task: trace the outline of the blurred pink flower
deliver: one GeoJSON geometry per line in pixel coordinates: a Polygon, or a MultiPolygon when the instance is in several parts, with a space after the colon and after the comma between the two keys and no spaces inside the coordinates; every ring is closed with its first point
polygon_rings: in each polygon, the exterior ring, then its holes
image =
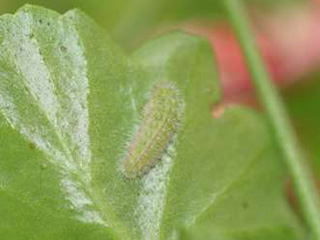
{"type": "MultiPolygon", "coordinates": [[[[283,85],[287,85],[318,68],[320,60],[320,0],[315,0],[315,4],[311,6],[291,6],[284,9],[279,9],[271,14],[267,15],[255,11],[252,23],[258,47],[269,70],[274,81],[283,85]]],[[[251,90],[252,88],[249,74],[246,68],[245,63],[240,47],[230,26],[223,22],[215,23],[210,27],[199,24],[188,25],[186,30],[209,37],[216,56],[225,97],[225,101],[229,102],[238,101],[239,97],[251,90]]]]}

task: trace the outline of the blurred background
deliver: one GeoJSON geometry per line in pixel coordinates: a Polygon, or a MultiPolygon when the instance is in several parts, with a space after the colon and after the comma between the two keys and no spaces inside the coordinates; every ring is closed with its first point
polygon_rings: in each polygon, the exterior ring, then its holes
{"type": "MultiPolygon", "coordinates": [[[[212,45],[219,69],[222,89],[224,93],[224,103],[239,103],[248,104],[260,110],[259,105],[255,98],[248,74],[239,47],[231,29],[226,20],[226,15],[220,5],[221,0],[83,0],[0,0],[0,13],[13,13],[26,3],[38,5],[53,9],[61,13],[73,8],[78,8],[85,12],[94,19],[106,30],[107,34],[129,54],[146,41],[158,35],[174,29],[181,29],[207,37],[212,45]]],[[[247,5],[249,15],[260,50],[274,80],[278,84],[296,129],[308,155],[315,173],[320,180],[320,0],[244,0],[247,5]]]]}

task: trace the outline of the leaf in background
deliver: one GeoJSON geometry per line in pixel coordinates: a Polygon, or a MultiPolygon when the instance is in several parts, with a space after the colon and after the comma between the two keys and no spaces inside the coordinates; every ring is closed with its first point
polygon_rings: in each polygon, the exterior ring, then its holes
{"type": "MultiPolygon", "coordinates": [[[[209,44],[200,38],[178,32],[169,34],[147,44],[130,59],[124,56],[121,52],[92,21],[79,11],[74,10],[61,15],[43,8],[26,6],[13,15],[5,15],[0,18],[0,108],[2,115],[0,126],[0,214],[5,221],[0,221],[0,235],[12,239],[109,239],[144,240],[172,239],[183,228],[196,228],[203,222],[220,230],[228,228],[228,221],[218,221],[213,217],[216,203],[226,218],[234,217],[235,231],[261,227],[271,239],[298,239],[301,230],[296,218],[285,204],[281,191],[281,185],[285,176],[263,119],[245,109],[231,108],[219,119],[211,119],[211,107],[219,98],[217,79],[209,44]],[[150,93],[160,82],[168,82],[177,87],[183,105],[181,121],[176,138],[162,154],[161,161],[143,177],[131,179],[126,178],[121,171],[123,158],[127,156],[128,146],[142,121],[143,110],[150,99],[150,93]],[[231,196],[245,198],[255,211],[249,211],[247,219],[239,209],[228,210],[233,201],[231,196]],[[262,185],[250,185],[251,179],[259,179],[266,175],[268,180],[262,185]],[[260,163],[270,166],[270,172],[264,168],[253,168],[260,163]],[[288,231],[283,234],[278,233],[284,228],[288,231]],[[271,189],[273,194],[262,194],[271,189]],[[265,211],[259,211],[258,204],[265,211]],[[266,211],[268,221],[264,222],[266,211]]],[[[247,230],[247,237],[256,236],[254,231],[247,230]]]]}
{"type": "Polygon", "coordinates": [[[301,80],[299,84],[286,89],[283,92],[284,98],[295,127],[304,146],[304,148],[311,162],[313,169],[319,179],[320,177],[320,151],[319,147],[320,141],[320,124],[319,126],[320,116],[319,108],[320,100],[320,85],[319,78],[320,74],[316,73],[311,75],[307,78],[301,80]]]}
{"type": "MultiPolygon", "coordinates": [[[[210,20],[225,18],[225,13],[219,1],[213,0],[200,0],[196,1],[190,0],[176,0],[174,1],[166,0],[77,0],[8,0],[0,1],[0,13],[12,12],[26,3],[31,4],[41,5],[60,12],[64,12],[73,8],[79,8],[83,10],[91,16],[95,20],[109,31],[113,38],[117,40],[124,47],[132,51],[136,45],[144,41],[149,35],[169,27],[180,25],[187,21],[200,20],[210,20]]],[[[279,5],[288,3],[291,4],[294,2],[306,2],[303,0],[245,0],[251,5],[260,5],[266,11],[270,6],[272,12],[279,5]]]]}
{"type": "Polygon", "coordinates": [[[177,156],[170,178],[161,232],[162,239],[166,239],[173,235],[179,227],[189,227],[195,225],[195,228],[207,226],[213,239],[217,238],[212,231],[221,232],[237,239],[266,239],[301,239],[302,234],[298,222],[287,205],[283,192],[283,183],[286,177],[277,149],[270,139],[270,135],[263,119],[250,111],[240,108],[229,108],[220,119],[213,119],[210,114],[210,105],[218,99],[217,86],[212,85],[212,81],[215,77],[209,69],[213,67],[210,59],[210,48],[207,43],[183,34],[172,34],[149,43],[136,54],[136,58],[140,60],[149,73],[150,79],[153,75],[160,79],[175,79],[178,85],[185,93],[185,117],[182,129],[178,139],[177,156]],[[198,40],[198,44],[193,43],[198,40]]]}
{"type": "Polygon", "coordinates": [[[304,239],[305,237],[299,226],[299,221],[295,221],[288,207],[285,197],[279,198],[284,192],[284,186],[278,183],[284,181],[286,175],[282,168],[281,164],[277,156],[277,151],[269,151],[265,149],[252,158],[252,164],[245,169],[238,178],[215,196],[210,207],[199,216],[194,225],[189,229],[185,231],[182,240],[192,239],[197,240],[203,239],[240,240],[253,240],[257,239],[261,240],[280,239],[304,239]]]}

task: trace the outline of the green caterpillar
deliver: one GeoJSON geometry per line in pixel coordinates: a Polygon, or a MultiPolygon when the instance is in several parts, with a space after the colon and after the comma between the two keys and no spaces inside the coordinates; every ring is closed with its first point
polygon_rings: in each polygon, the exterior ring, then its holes
{"type": "Polygon", "coordinates": [[[129,146],[127,153],[123,162],[123,173],[128,178],[133,178],[139,176],[141,176],[149,171],[157,162],[162,156],[172,141],[178,130],[180,121],[182,105],[180,99],[179,91],[175,85],[171,83],[161,83],[156,85],[151,92],[149,100],[144,108],[141,123],[133,137],[129,146]]]}

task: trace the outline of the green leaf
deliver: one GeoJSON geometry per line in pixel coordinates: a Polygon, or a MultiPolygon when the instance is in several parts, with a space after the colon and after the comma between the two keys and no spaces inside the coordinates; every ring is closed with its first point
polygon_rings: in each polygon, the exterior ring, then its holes
{"type": "Polygon", "coordinates": [[[286,103],[290,114],[293,120],[294,125],[298,133],[316,176],[320,179],[320,151],[319,147],[320,141],[320,128],[319,124],[320,116],[319,108],[320,98],[320,85],[318,79],[320,75],[318,71],[318,73],[312,75],[307,78],[303,79],[298,83],[290,88],[285,89],[283,92],[286,103]]]}
{"type": "Polygon", "coordinates": [[[266,239],[300,239],[301,235],[298,223],[285,202],[283,184],[286,177],[278,152],[270,138],[266,124],[261,117],[243,108],[228,108],[220,119],[213,119],[210,114],[210,106],[218,97],[216,90],[217,86],[213,85],[212,80],[217,77],[211,72],[213,66],[209,52],[210,48],[206,42],[192,37],[180,34],[173,34],[151,42],[137,54],[152,78],[155,74],[159,79],[174,78],[186,92],[186,116],[179,140],[176,162],[171,174],[162,226],[162,239],[166,239],[170,236],[180,227],[188,227],[194,225],[209,226],[211,236],[213,228],[216,233],[220,229],[239,239],[239,234],[244,234],[243,239],[258,239],[255,231],[261,231],[260,238],[264,235],[266,239]],[[250,205],[249,209],[244,209],[243,205],[250,205]]]}
{"type": "Polygon", "coordinates": [[[61,181],[64,177],[59,168],[40,151],[36,149],[34,144],[24,139],[17,131],[13,130],[2,117],[0,120],[0,154],[1,158],[0,165],[0,211],[1,215],[0,226],[0,234],[2,239],[15,240],[33,239],[37,240],[48,239],[48,240],[61,239],[70,240],[75,239],[98,240],[115,239],[111,237],[107,228],[77,220],[78,213],[73,205],[69,201],[65,192],[61,187],[61,181]]]}
{"type": "Polygon", "coordinates": [[[295,221],[290,211],[284,198],[278,198],[284,191],[284,186],[278,182],[283,182],[285,174],[275,159],[277,160],[276,151],[267,151],[264,149],[254,158],[259,160],[253,160],[253,163],[245,169],[238,179],[229,185],[218,194],[208,209],[201,214],[194,225],[184,232],[181,239],[198,239],[247,240],[262,239],[260,240],[279,239],[304,239],[305,237],[299,226],[299,221],[295,221]]]}
{"type": "Polygon", "coordinates": [[[0,146],[1,166],[1,196],[0,200],[2,220],[0,224],[0,235],[7,239],[112,239],[108,228],[104,226],[99,213],[89,196],[91,191],[88,185],[90,167],[88,160],[89,152],[86,133],[87,123],[86,93],[88,88],[84,71],[85,60],[78,36],[74,28],[75,17],[80,15],[74,11],[62,16],[48,10],[27,6],[14,15],[5,15],[1,17],[0,24],[1,39],[0,56],[0,71],[1,75],[0,88],[0,99],[1,111],[7,122],[1,118],[1,142],[0,146]]]}
{"type": "Polygon", "coordinates": [[[175,32],[152,41],[139,50],[129,59],[105,35],[103,31],[81,12],[73,10],[63,15],[38,7],[26,6],[13,15],[5,15],[0,18],[0,128],[0,214],[5,221],[0,221],[0,235],[8,239],[114,239],[139,240],[178,239],[179,232],[184,228],[188,234],[197,233],[200,228],[212,226],[217,234],[237,236],[245,231],[244,239],[252,239],[259,228],[270,239],[300,239],[302,229],[296,217],[286,204],[282,191],[285,174],[275,147],[268,132],[268,128],[262,117],[244,108],[228,108],[220,119],[211,118],[211,108],[220,98],[216,71],[210,47],[206,40],[180,32],[175,32]],[[156,163],[154,167],[149,167],[141,177],[128,178],[123,174],[124,161],[133,151],[137,156],[140,150],[144,156],[142,164],[156,163]],[[151,97],[157,86],[171,86],[178,91],[179,114],[171,118],[171,100],[161,104],[151,97]],[[162,120],[168,116],[178,127],[173,132],[168,128],[161,128],[162,120]],[[157,136],[148,138],[139,136],[141,132],[157,136]],[[245,201],[249,206],[246,212],[241,207],[245,201]],[[158,102],[150,108],[151,102],[158,102]]]}

